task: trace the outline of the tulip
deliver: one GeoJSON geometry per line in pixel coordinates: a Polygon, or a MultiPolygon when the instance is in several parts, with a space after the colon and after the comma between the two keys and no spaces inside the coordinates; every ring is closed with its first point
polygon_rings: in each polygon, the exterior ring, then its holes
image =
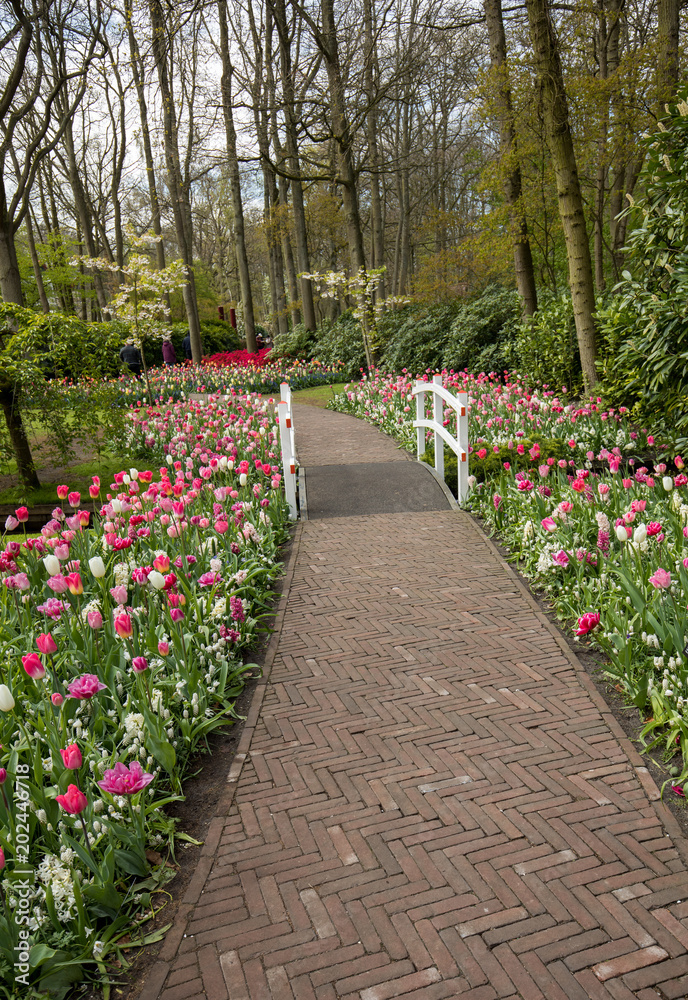
{"type": "Polygon", "coordinates": [[[148,662],[146,658],[142,656],[137,656],[132,659],[132,667],[135,673],[141,673],[148,669],[148,662]]]}
{"type": "Polygon", "coordinates": [[[64,698],[60,692],[54,692],[51,696],[51,700],[52,704],[56,707],[61,707],[64,702],[64,698]]]}
{"type": "Polygon", "coordinates": [[[4,852],[2,848],[0,848],[0,871],[4,869],[5,865],[5,857],[4,852]]]}
{"type": "Polygon", "coordinates": [[[669,587],[671,583],[671,574],[667,571],[660,567],[659,567],[653,575],[649,577],[649,582],[657,589],[665,589],[669,587]]]}
{"type": "Polygon", "coordinates": [[[5,531],[12,531],[19,526],[19,522],[16,518],[10,515],[6,518],[5,527],[5,531]]]}
{"type": "Polygon", "coordinates": [[[587,634],[593,630],[599,625],[600,619],[600,614],[596,612],[588,612],[578,619],[578,628],[575,634],[579,636],[587,634]]]}
{"type": "Polygon", "coordinates": [[[154,569],[148,574],[148,581],[155,590],[162,590],[165,585],[165,579],[162,574],[154,569]]]}
{"type": "Polygon", "coordinates": [[[20,523],[27,523],[29,516],[29,512],[27,507],[23,506],[16,510],[15,511],[15,515],[17,519],[20,523]]]}
{"type": "Polygon", "coordinates": [[[0,684],[0,711],[7,712],[11,711],[15,705],[15,701],[8,687],[4,684],[0,684]]]}
{"type": "Polygon", "coordinates": [[[617,539],[621,542],[626,542],[629,536],[625,526],[622,524],[616,527],[616,535],[617,539]]]}
{"type": "Polygon", "coordinates": [[[116,604],[121,605],[126,604],[128,597],[128,591],[126,585],[119,585],[109,590],[116,604]]]}
{"type": "Polygon", "coordinates": [[[131,617],[125,613],[121,613],[114,618],[114,628],[118,635],[123,638],[130,638],[133,633],[133,629],[131,617]]]}
{"type": "Polygon", "coordinates": [[[545,517],[541,522],[542,526],[549,532],[557,530],[557,524],[555,520],[551,517],[545,517]]]}
{"type": "Polygon", "coordinates": [[[80,493],[76,491],[69,493],[67,498],[69,503],[72,507],[76,508],[80,505],[81,499],[80,493]]]}
{"type": "Polygon", "coordinates": [[[95,630],[101,628],[103,624],[103,620],[101,612],[98,610],[94,610],[87,613],[87,621],[90,627],[95,630]]]}
{"type": "Polygon", "coordinates": [[[45,675],[45,669],[39,656],[34,653],[22,656],[22,664],[29,677],[34,680],[42,679],[45,675]]]}
{"type": "Polygon", "coordinates": [[[89,488],[89,494],[92,500],[97,499],[100,493],[100,485],[92,484],[89,488]]]}
{"type": "Polygon", "coordinates": [[[672,490],[674,485],[673,480],[671,476],[664,476],[662,479],[662,483],[664,490],[668,492],[672,490]]]}
{"type": "Polygon", "coordinates": [[[83,792],[74,784],[70,784],[66,793],[62,795],[57,795],[56,800],[61,807],[68,813],[72,815],[76,815],[83,812],[89,802],[83,792]]]}
{"type": "Polygon", "coordinates": [[[159,655],[164,656],[168,656],[170,649],[169,643],[162,640],[158,642],[158,651],[159,655]]]}
{"type": "Polygon", "coordinates": [[[36,643],[41,653],[46,654],[51,654],[57,651],[57,645],[54,639],[50,633],[41,633],[36,639],[36,643]]]}
{"type": "Polygon", "coordinates": [[[83,594],[84,590],[82,581],[79,573],[70,573],[65,578],[67,582],[70,593],[76,596],[83,594]]]}
{"type": "Polygon", "coordinates": [[[60,753],[62,757],[65,768],[72,770],[78,770],[82,764],[82,757],[78,744],[74,743],[64,749],[60,749],[60,753]]]}
{"type": "Polygon", "coordinates": [[[57,488],[57,495],[60,500],[63,500],[67,498],[70,491],[68,485],[58,485],[57,488]]]}
{"type": "Polygon", "coordinates": [[[169,570],[170,562],[170,557],[166,554],[160,554],[153,560],[153,565],[154,569],[161,573],[165,573],[169,570]]]}
{"type": "Polygon", "coordinates": [[[5,768],[0,768],[0,785],[3,785],[5,783],[7,776],[7,772],[5,768]]]}
{"type": "Polygon", "coordinates": [[[643,542],[647,537],[647,528],[645,524],[641,523],[635,529],[633,535],[633,539],[634,543],[638,544],[643,542]]]}
{"type": "Polygon", "coordinates": [[[141,764],[136,760],[127,768],[122,762],[117,762],[114,768],[105,771],[102,780],[97,783],[101,789],[113,795],[123,795],[134,794],[140,791],[153,781],[154,775],[143,771],[141,764]]]}
{"type": "Polygon", "coordinates": [[[246,486],[248,478],[246,473],[241,473],[239,477],[239,482],[241,487],[242,487],[246,486]]]}
{"type": "Polygon", "coordinates": [[[90,674],[84,674],[68,684],[68,690],[71,697],[80,700],[87,700],[91,698],[101,691],[106,689],[106,685],[102,683],[96,675],[90,674]]]}
{"type": "Polygon", "coordinates": [[[46,569],[50,576],[54,576],[60,573],[60,563],[57,557],[53,554],[49,554],[43,558],[43,562],[46,569]]]}
{"type": "Polygon", "coordinates": [[[102,557],[96,556],[89,559],[89,568],[94,578],[99,579],[105,576],[106,569],[102,557]]]}

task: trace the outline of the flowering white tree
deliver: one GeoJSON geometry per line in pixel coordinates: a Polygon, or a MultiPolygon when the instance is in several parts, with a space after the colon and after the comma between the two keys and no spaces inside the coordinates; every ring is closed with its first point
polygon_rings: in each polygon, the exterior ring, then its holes
{"type": "Polygon", "coordinates": [[[147,253],[159,238],[150,232],[137,236],[131,224],[127,229],[130,251],[126,264],[122,266],[102,258],[80,257],[70,262],[74,264],[82,264],[88,268],[118,273],[125,278],[108,304],[108,308],[112,315],[128,325],[132,339],[140,351],[150,402],[152,398],[143,343],[145,337],[162,338],[164,334],[170,333],[168,294],[186,285],[187,277],[187,267],[180,261],[174,261],[162,269],[156,269],[147,253]]]}
{"type": "Polygon", "coordinates": [[[333,272],[303,274],[299,276],[313,281],[319,288],[321,297],[338,299],[343,296],[353,298],[355,305],[352,313],[361,323],[367,367],[372,368],[375,362],[374,353],[378,334],[377,323],[385,308],[407,303],[408,299],[401,297],[388,297],[383,301],[376,301],[375,293],[386,271],[385,267],[369,270],[362,267],[353,275],[348,275],[344,272],[333,272]]]}

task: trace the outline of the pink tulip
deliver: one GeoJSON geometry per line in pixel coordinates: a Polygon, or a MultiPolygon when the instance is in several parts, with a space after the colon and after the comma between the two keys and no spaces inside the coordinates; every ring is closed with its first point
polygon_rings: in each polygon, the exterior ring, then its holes
{"type": "Polygon", "coordinates": [[[0,848],[0,871],[4,869],[6,864],[4,852],[2,848],[0,848]]]}
{"type": "Polygon", "coordinates": [[[178,608],[172,608],[170,611],[170,615],[173,622],[178,622],[184,618],[184,614],[182,610],[178,608]]]}
{"type": "Polygon", "coordinates": [[[113,795],[130,795],[135,794],[148,786],[153,779],[154,775],[143,771],[141,764],[135,760],[128,769],[122,762],[117,762],[113,769],[106,770],[101,781],[97,783],[101,789],[113,795]]]}
{"type": "Polygon", "coordinates": [[[77,508],[80,504],[81,500],[81,496],[79,492],[75,491],[69,493],[67,498],[69,503],[71,507],[77,508]]]}
{"type": "Polygon", "coordinates": [[[77,744],[73,743],[68,746],[64,749],[60,749],[60,753],[62,757],[65,768],[72,770],[78,770],[82,764],[82,755],[77,744]]]}
{"type": "Polygon", "coordinates": [[[94,610],[87,613],[87,621],[90,627],[95,630],[101,628],[103,624],[103,620],[101,612],[98,610],[94,610]]]}
{"type": "Polygon", "coordinates": [[[91,698],[101,691],[106,689],[106,685],[102,683],[96,675],[90,674],[83,674],[68,685],[68,690],[71,697],[80,700],[86,700],[91,698]]]}
{"type": "Polygon", "coordinates": [[[53,592],[59,594],[64,593],[70,588],[67,580],[63,575],[58,573],[47,580],[47,584],[53,592]]]}
{"type": "Polygon", "coordinates": [[[57,651],[57,645],[54,639],[50,633],[41,633],[36,639],[36,643],[41,653],[46,654],[51,654],[57,651]]]}
{"type": "Polygon", "coordinates": [[[564,567],[568,566],[570,560],[568,554],[564,550],[560,550],[557,554],[553,553],[551,557],[553,562],[558,565],[564,567]]]}
{"type": "Polygon", "coordinates": [[[170,565],[170,557],[166,554],[160,554],[153,560],[153,568],[157,571],[163,574],[168,572],[170,565]]]}
{"type": "Polygon", "coordinates": [[[83,594],[84,590],[81,577],[79,573],[74,572],[69,574],[65,577],[70,593],[76,596],[83,594]]]}
{"type": "Polygon", "coordinates": [[[555,520],[551,517],[546,517],[540,522],[547,532],[552,532],[557,530],[557,524],[555,520]]]}
{"type": "Polygon", "coordinates": [[[86,808],[88,801],[83,792],[74,784],[69,784],[67,793],[56,796],[56,800],[63,809],[68,813],[74,815],[81,813],[86,808]]]}
{"type": "Polygon", "coordinates": [[[89,488],[89,494],[92,499],[97,499],[100,493],[100,485],[92,484],[89,488]]]}
{"type": "Polygon", "coordinates": [[[649,579],[649,582],[657,589],[665,589],[669,587],[671,583],[671,573],[660,567],[656,571],[649,579]]]}
{"type": "Polygon", "coordinates": [[[57,488],[57,495],[60,500],[63,500],[67,498],[70,491],[68,485],[58,485],[57,488]]]}
{"type": "Polygon", "coordinates": [[[116,604],[121,605],[127,604],[128,596],[128,588],[122,584],[110,589],[111,595],[116,604]]]}
{"type": "Polygon", "coordinates": [[[0,768],[0,785],[4,784],[7,778],[7,772],[5,768],[0,768]]]}
{"type": "Polygon", "coordinates": [[[148,662],[146,658],[142,656],[137,656],[132,659],[132,667],[135,673],[141,673],[148,669],[148,662]]]}
{"type": "Polygon", "coordinates": [[[22,656],[22,664],[29,677],[34,680],[42,679],[45,675],[45,669],[39,656],[34,653],[22,656]]]}
{"type": "Polygon", "coordinates": [[[579,636],[587,634],[595,629],[599,625],[600,619],[600,614],[596,612],[588,612],[578,619],[578,628],[575,634],[579,636]]]}
{"type": "Polygon", "coordinates": [[[51,701],[54,706],[60,708],[64,702],[63,695],[58,692],[54,692],[51,696],[51,701]]]}
{"type": "Polygon", "coordinates": [[[114,617],[114,629],[121,638],[130,638],[133,633],[133,627],[130,615],[122,613],[114,617]]]}
{"type": "Polygon", "coordinates": [[[16,518],[10,515],[6,518],[5,527],[6,531],[12,531],[17,528],[20,522],[16,518]]]}
{"type": "Polygon", "coordinates": [[[647,531],[647,536],[652,537],[658,535],[662,532],[662,525],[657,522],[651,522],[646,525],[647,531]]]}
{"type": "Polygon", "coordinates": [[[16,510],[15,511],[15,515],[17,519],[20,523],[27,523],[29,516],[29,512],[27,507],[23,506],[16,510]]]}
{"type": "Polygon", "coordinates": [[[159,655],[164,656],[168,656],[170,649],[169,643],[161,640],[158,644],[158,651],[159,655]]]}

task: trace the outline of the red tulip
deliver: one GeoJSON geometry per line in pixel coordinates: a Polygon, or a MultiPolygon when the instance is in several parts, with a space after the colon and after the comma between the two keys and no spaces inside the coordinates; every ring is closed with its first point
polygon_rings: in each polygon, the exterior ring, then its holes
{"type": "Polygon", "coordinates": [[[66,793],[62,795],[57,795],[56,800],[63,809],[68,813],[74,815],[81,813],[86,808],[88,801],[84,793],[74,784],[70,784],[66,793]]]}
{"type": "Polygon", "coordinates": [[[65,768],[72,770],[76,770],[80,768],[82,764],[82,756],[77,744],[73,743],[64,749],[60,749],[60,753],[62,757],[65,768]]]}
{"type": "Polygon", "coordinates": [[[36,643],[41,653],[46,654],[51,654],[57,651],[57,645],[54,639],[50,633],[41,633],[36,639],[36,643]]]}
{"type": "Polygon", "coordinates": [[[39,656],[34,653],[32,653],[22,657],[22,664],[28,676],[35,680],[45,677],[45,669],[39,656]]]}

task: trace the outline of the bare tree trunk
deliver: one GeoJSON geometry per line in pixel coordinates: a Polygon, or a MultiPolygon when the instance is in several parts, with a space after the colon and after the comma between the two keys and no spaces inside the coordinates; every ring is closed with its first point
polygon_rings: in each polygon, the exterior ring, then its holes
{"type": "Polygon", "coordinates": [[[342,196],[352,270],[366,269],[366,262],[358,196],[357,180],[353,158],[353,143],[347,111],[344,84],[340,63],[333,0],[321,0],[322,38],[317,40],[325,60],[328,77],[332,132],[337,144],[338,160],[338,181],[342,189],[342,196]]]}
{"type": "Polygon", "coordinates": [[[675,99],[679,81],[679,0],[658,0],[657,7],[658,48],[657,75],[657,94],[660,117],[663,113],[665,103],[675,99]]]}
{"type": "MultiPolygon", "coordinates": [[[[378,145],[378,119],[375,86],[375,78],[377,66],[377,56],[374,35],[372,0],[364,0],[365,60],[365,86],[368,105],[367,122],[368,153],[370,177],[371,254],[372,268],[377,269],[384,267],[384,232],[382,222],[382,204],[380,190],[380,159],[378,145]]],[[[379,303],[386,298],[384,275],[382,275],[375,293],[375,298],[379,303]]]]}
{"type": "Polygon", "coordinates": [[[557,41],[546,0],[526,0],[526,5],[540,93],[542,101],[546,134],[556,180],[559,210],[566,244],[570,284],[580,357],[586,390],[591,391],[597,379],[595,364],[596,352],[594,315],[595,301],[591,259],[582,198],[569,122],[568,108],[557,41]]]}
{"type": "Polygon", "coordinates": [[[246,348],[249,353],[257,353],[254,317],[253,300],[246,247],[242,199],[237,150],[236,133],[234,125],[232,105],[232,80],[233,70],[230,57],[226,0],[218,0],[218,8],[220,31],[220,47],[223,69],[221,81],[221,89],[225,127],[231,203],[233,212],[237,262],[246,334],[246,348]]]}
{"type": "MultiPolygon", "coordinates": [[[[279,38],[282,89],[283,95],[285,127],[286,162],[289,170],[292,200],[297,261],[300,275],[310,273],[310,260],[298,148],[298,140],[295,111],[295,99],[290,41],[284,0],[275,0],[271,4],[273,15],[279,38]]],[[[300,276],[301,303],[304,324],[308,330],[315,331],[317,327],[311,281],[300,276]]]]}
{"type": "Polygon", "coordinates": [[[43,280],[41,268],[37,253],[30,211],[25,216],[25,222],[28,246],[32,262],[32,266],[42,310],[46,314],[50,314],[50,306],[43,280]]]}
{"type": "Polygon", "coordinates": [[[169,37],[160,0],[149,0],[149,10],[153,32],[152,47],[159,82],[163,113],[165,156],[177,238],[181,257],[187,269],[187,282],[182,289],[189,328],[193,362],[200,364],[202,357],[199,317],[193,267],[193,259],[190,226],[191,215],[188,192],[183,183],[179,153],[177,118],[170,84],[168,67],[169,37]]]}
{"type": "Polygon", "coordinates": [[[504,183],[505,197],[510,210],[514,235],[514,263],[517,286],[525,315],[531,315],[537,310],[537,295],[532,255],[527,225],[522,206],[522,178],[518,153],[507,58],[506,41],[502,12],[501,0],[484,0],[484,5],[490,48],[492,67],[498,77],[496,95],[496,102],[499,109],[500,150],[501,158],[514,166],[508,168],[504,183]]]}

